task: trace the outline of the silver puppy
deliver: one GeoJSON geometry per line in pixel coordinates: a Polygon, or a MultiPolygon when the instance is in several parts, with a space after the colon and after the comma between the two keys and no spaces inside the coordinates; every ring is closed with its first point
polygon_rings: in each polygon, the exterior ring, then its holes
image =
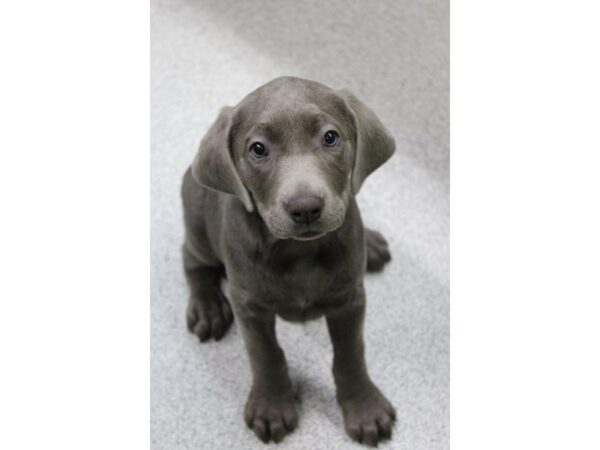
{"type": "Polygon", "coordinates": [[[365,310],[364,272],[381,270],[390,257],[387,242],[378,232],[363,228],[355,197],[366,177],[387,160],[395,152],[394,140],[372,111],[348,92],[333,90],[317,82],[282,76],[253,91],[235,107],[225,107],[202,140],[198,154],[184,177],[182,191],[186,232],[183,250],[185,271],[191,293],[187,315],[188,328],[203,341],[221,338],[233,320],[232,307],[246,344],[253,375],[253,382],[245,410],[245,421],[261,440],[279,442],[297,426],[298,418],[284,354],[276,341],[275,315],[291,321],[301,321],[325,316],[334,349],[333,373],[347,433],[355,440],[371,446],[391,437],[395,413],[393,407],[371,380],[365,364],[362,328],[365,310]],[[229,283],[231,307],[220,288],[220,281],[226,275],[229,283]]]}

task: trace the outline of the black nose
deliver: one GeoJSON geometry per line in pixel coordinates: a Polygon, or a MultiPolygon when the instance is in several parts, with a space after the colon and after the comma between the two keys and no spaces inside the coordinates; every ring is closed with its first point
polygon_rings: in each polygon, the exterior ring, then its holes
{"type": "Polygon", "coordinates": [[[323,206],[323,200],[316,196],[311,195],[309,196],[299,196],[294,198],[287,203],[286,208],[294,222],[307,225],[315,221],[320,217],[323,206]]]}

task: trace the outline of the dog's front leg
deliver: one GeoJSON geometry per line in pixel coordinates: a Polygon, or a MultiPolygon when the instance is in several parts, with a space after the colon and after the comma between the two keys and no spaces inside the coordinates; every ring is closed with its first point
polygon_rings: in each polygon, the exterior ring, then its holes
{"type": "Polygon", "coordinates": [[[278,443],[297,426],[298,418],[284,354],[277,341],[275,331],[275,318],[273,314],[264,312],[258,314],[247,311],[236,311],[238,319],[249,357],[253,375],[253,382],[251,391],[248,398],[245,410],[245,419],[247,424],[255,433],[258,438],[265,442],[272,440],[278,443]]]}
{"type": "Polygon", "coordinates": [[[326,318],[334,350],[333,372],[337,388],[337,397],[343,412],[346,430],[352,439],[371,446],[376,446],[379,441],[390,438],[395,415],[393,407],[371,380],[368,374],[364,357],[364,345],[362,331],[366,304],[362,301],[357,305],[326,318]]]}

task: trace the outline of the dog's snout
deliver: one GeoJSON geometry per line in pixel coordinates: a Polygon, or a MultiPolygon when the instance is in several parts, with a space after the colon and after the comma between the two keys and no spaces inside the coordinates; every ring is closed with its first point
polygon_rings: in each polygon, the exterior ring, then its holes
{"type": "Polygon", "coordinates": [[[305,195],[296,197],[287,202],[286,207],[287,211],[295,223],[302,224],[309,224],[317,220],[321,215],[323,205],[323,201],[320,197],[312,195],[305,195]]]}

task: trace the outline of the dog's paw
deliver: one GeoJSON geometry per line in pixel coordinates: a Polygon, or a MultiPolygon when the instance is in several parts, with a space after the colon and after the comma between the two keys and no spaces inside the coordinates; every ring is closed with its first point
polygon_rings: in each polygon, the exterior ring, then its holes
{"type": "Polygon", "coordinates": [[[202,298],[190,297],[186,316],[188,329],[199,337],[201,342],[205,342],[211,338],[217,340],[221,339],[233,321],[233,316],[230,305],[225,297],[219,289],[215,289],[209,294],[205,294],[202,298]]]}
{"type": "Polygon", "coordinates": [[[379,442],[391,438],[393,424],[396,418],[394,409],[390,403],[377,388],[373,386],[367,393],[355,396],[347,399],[341,402],[346,431],[351,438],[360,443],[370,446],[377,446],[379,442]]]}
{"type": "Polygon", "coordinates": [[[366,228],[365,229],[367,252],[367,271],[372,272],[381,271],[385,264],[391,260],[391,256],[387,241],[379,232],[366,228]]]}
{"type": "Polygon", "coordinates": [[[249,428],[253,430],[257,437],[262,441],[266,443],[270,441],[279,442],[296,428],[298,423],[298,416],[292,393],[288,392],[266,393],[253,389],[250,394],[246,405],[244,419],[249,428]]]}

